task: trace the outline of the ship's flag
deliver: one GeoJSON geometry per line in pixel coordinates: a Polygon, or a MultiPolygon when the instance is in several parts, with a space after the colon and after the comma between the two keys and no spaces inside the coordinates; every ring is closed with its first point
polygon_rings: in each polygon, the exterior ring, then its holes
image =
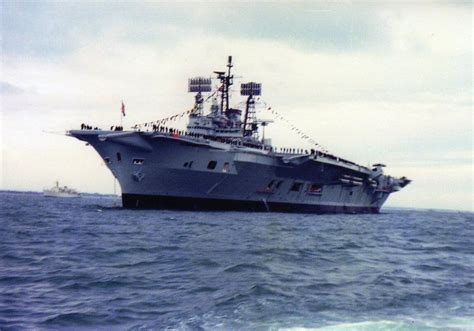
{"type": "Polygon", "coordinates": [[[121,105],[121,112],[124,117],[126,116],[125,111],[125,106],[122,100],[121,105]]]}

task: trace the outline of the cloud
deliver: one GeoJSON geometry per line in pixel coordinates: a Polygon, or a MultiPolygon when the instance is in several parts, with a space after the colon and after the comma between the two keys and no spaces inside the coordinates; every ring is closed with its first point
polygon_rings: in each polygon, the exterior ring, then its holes
{"type": "Polygon", "coordinates": [[[422,164],[392,168],[397,173],[403,173],[408,175],[408,177],[414,179],[413,183],[409,185],[403,190],[392,195],[389,199],[391,205],[400,207],[409,206],[409,202],[421,208],[439,208],[464,210],[474,212],[472,202],[474,197],[472,189],[473,185],[472,170],[472,162],[460,165],[445,165],[422,164]]]}
{"type": "Polygon", "coordinates": [[[113,3],[94,2],[84,3],[62,3],[48,2],[29,4],[18,2],[7,2],[2,5],[4,10],[2,24],[4,51],[8,54],[14,53],[29,56],[62,56],[87,45],[90,39],[100,38],[114,31],[124,41],[132,43],[143,43],[158,42],[172,47],[186,38],[186,34],[200,33],[228,38],[244,38],[252,40],[279,40],[296,47],[312,50],[316,49],[330,51],[362,50],[371,47],[380,47],[384,40],[384,30],[377,29],[380,23],[372,8],[360,5],[356,6],[346,3],[313,3],[309,2],[287,3],[241,3],[225,2],[203,3],[146,3],[139,5],[125,2],[113,3]],[[18,44],[18,40],[26,41],[18,44]]]}
{"type": "Polygon", "coordinates": [[[25,90],[21,88],[11,84],[7,82],[0,81],[0,95],[12,94],[16,95],[18,94],[22,94],[24,91],[25,90]]]}
{"type": "Polygon", "coordinates": [[[470,22],[472,8],[470,4],[429,3],[421,5],[411,3],[373,4],[358,2],[276,2],[272,3],[228,2],[155,2],[138,4],[126,2],[73,2],[69,3],[43,2],[28,3],[8,1],[2,3],[2,37],[3,51],[7,54],[22,54],[26,56],[62,56],[88,45],[90,40],[104,37],[112,31],[124,41],[131,43],[158,43],[172,47],[178,44],[189,35],[195,33],[227,38],[246,39],[260,41],[280,41],[303,50],[335,53],[376,51],[383,52],[392,49],[410,51],[466,49],[472,37],[472,32],[466,31],[466,23],[470,22]]]}

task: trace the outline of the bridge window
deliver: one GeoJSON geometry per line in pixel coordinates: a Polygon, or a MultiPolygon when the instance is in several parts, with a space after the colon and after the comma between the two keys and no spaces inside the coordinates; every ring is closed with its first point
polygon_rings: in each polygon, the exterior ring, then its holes
{"type": "Polygon", "coordinates": [[[190,163],[186,162],[183,164],[183,167],[188,167],[188,164],[190,163]]]}
{"type": "Polygon", "coordinates": [[[304,183],[298,182],[294,182],[290,190],[290,191],[299,192],[303,184],[304,183]]]}
{"type": "Polygon", "coordinates": [[[118,152],[116,154],[117,161],[121,161],[121,154],[122,153],[118,152]]]}
{"type": "Polygon", "coordinates": [[[281,181],[278,181],[275,187],[276,187],[276,189],[280,188],[281,184],[282,186],[283,180],[279,180],[281,181]]]}
{"type": "Polygon", "coordinates": [[[208,169],[212,170],[216,168],[217,162],[218,161],[209,161],[207,168],[208,169]]]}

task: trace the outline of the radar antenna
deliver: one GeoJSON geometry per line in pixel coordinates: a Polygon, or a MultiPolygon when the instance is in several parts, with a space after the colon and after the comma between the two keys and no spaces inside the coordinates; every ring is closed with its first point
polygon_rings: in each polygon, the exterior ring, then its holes
{"type": "Polygon", "coordinates": [[[203,115],[203,107],[204,99],[202,96],[202,92],[211,92],[212,90],[211,86],[212,82],[211,83],[211,78],[197,77],[188,79],[188,92],[197,92],[195,99],[195,105],[192,114],[199,115],[203,115]]]}

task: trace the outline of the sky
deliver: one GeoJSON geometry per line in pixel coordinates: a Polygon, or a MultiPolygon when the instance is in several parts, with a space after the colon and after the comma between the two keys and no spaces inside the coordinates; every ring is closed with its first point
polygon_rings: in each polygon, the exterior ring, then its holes
{"type": "MultiPolygon", "coordinates": [[[[57,180],[82,192],[113,193],[114,179],[94,150],[78,140],[64,136],[66,130],[78,128],[82,122],[105,128],[120,122],[120,100],[126,104],[125,127],[170,116],[192,108],[194,95],[187,93],[187,79],[196,76],[209,76],[213,71],[224,69],[228,54],[233,56],[236,82],[258,81],[264,85],[259,114],[270,119],[267,107],[272,107],[332,153],[364,165],[381,162],[387,165],[386,174],[411,178],[414,182],[388,199],[387,206],[473,210],[473,23],[473,5],[469,2],[404,1],[383,3],[350,1],[332,2],[225,2],[43,2],[1,1],[1,65],[0,69],[1,147],[0,189],[38,191],[51,186],[57,180]]],[[[266,136],[272,138],[274,145],[282,147],[310,147],[282,122],[276,121],[266,128],[266,136]]],[[[243,100],[236,92],[230,102],[235,105],[243,100]]]]}

